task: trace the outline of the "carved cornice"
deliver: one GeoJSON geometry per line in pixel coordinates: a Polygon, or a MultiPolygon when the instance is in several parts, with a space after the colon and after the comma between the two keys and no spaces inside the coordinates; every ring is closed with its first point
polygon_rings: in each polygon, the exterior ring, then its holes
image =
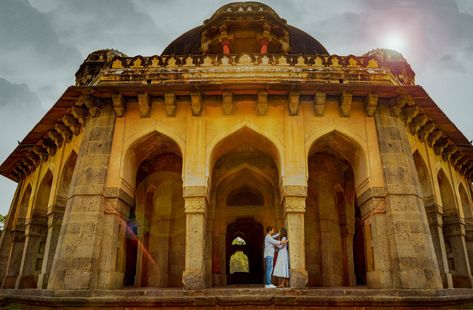
{"type": "Polygon", "coordinates": [[[436,155],[441,156],[443,160],[449,162],[461,174],[468,178],[472,178],[469,172],[473,165],[473,161],[471,156],[465,155],[462,150],[451,140],[445,132],[438,127],[432,119],[426,115],[411,96],[407,95],[400,95],[390,108],[390,114],[394,117],[398,117],[404,122],[410,133],[433,149],[436,155]]]}

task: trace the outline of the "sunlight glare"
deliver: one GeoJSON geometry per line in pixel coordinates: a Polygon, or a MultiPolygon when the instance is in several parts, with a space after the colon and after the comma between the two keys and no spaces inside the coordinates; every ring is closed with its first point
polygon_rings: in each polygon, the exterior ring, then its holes
{"type": "Polygon", "coordinates": [[[394,50],[398,52],[402,52],[404,47],[404,38],[399,33],[395,33],[394,32],[390,33],[386,33],[383,40],[383,47],[386,48],[394,50]]]}

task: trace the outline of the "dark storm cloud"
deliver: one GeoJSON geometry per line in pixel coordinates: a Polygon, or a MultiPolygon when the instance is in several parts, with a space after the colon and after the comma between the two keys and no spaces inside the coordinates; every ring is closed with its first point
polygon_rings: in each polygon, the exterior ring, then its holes
{"type": "Polygon", "coordinates": [[[78,50],[73,46],[62,43],[59,37],[52,28],[48,18],[30,5],[26,0],[5,0],[0,2],[0,75],[15,83],[26,83],[32,91],[36,93],[43,103],[54,98],[65,83],[70,83],[73,79],[62,68],[76,66],[80,63],[81,56],[78,50]]]}
{"type": "Polygon", "coordinates": [[[65,43],[77,46],[82,52],[84,56],[95,50],[107,48],[114,48],[130,55],[143,54],[147,55],[156,53],[156,47],[162,39],[162,33],[147,13],[137,11],[134,4],[129,0],[100,1],[94,0],[83,0],[79,1],[71,0],[58,0],[51,6],[51,10],[47,14],[54,29],[65,43]]]}

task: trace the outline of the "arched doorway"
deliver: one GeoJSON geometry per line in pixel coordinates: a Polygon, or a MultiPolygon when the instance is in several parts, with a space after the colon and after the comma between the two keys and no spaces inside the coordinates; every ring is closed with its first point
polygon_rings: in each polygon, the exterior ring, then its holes
{"type": "Polygon", "coordinates": [[[226,240],[227,284],[243,284],[262,283],[263,279],[263,242],[264,234],[263,226],[254,220],[254,218],[239,218],[234,222],[228,225],[227,229],[226,240]]]}
{"type": "Polygon", "coordinates": [[[211,240],[211,265],[209,269],[212,275],[212,286],[221,286],[229,284],[240,284],[263,283],[263,251],[264,239],[263,226],[283,226],[283,216],[279,196],[279,175],[277,150],[273,143],[262,135],[250,129],[245,127],[223,139],[213,150],[211,164],[212,162],[210,206],[207,225],[210,227],[207,238],[211,240]],[[231,263],[237,264],[237,258],[242,262],[241,266],[245,266],[244,262],[248,259],[248,270],[235,268],[231,263]]]}
{"type": "Polygon", "coordinates": [[[126,245],[125,251],[126,255],[124,282],[124,286],[149,287],[181,287],[184,268],[186,223],[182,187],[182,156],[178,146],[171,138],[156,132],[145,137],[138,142],[128,151],[132,153],[127,160],[133,160],[132,167],[136,167],[136,176],[134,180],[136,185],[135,194],[135,209],[130,211],[130,217],[127,224],[126,245]]]}
{"type": "Polygon", "coordinates": [[[353,167],[358,149],[348,138],[337,132],[332,132],[316,140],[309,152],[308,166],[309,170],[308,189],[308,195],[306,200],[305,229],[306,262],[308,273],[308,285],[325,287],[366,285],[366,266],[364,234],[363,224],[360,210],[356,204],[355,177],[353,167]]]}
{"type": "Polygon", "coordinates": [[[52,213],[48,215],[50,223],[48,230],[49,235],[47,241],[49,245],[44,255],[44,259],[41,273],[38,282],[38,288],[47,288],[48,281],[56,250],[67,201],[68,195],[77,158],[77,154],[73,150],[63,167],[53,208],[52,213]]]}
{"type": "Polygon", "coordinates": [[[28,184],[22,195],[21,201],[20,201],[12,230],[13,230],[13,240],[12,245],[10,251],[10,257],[6,267],[6,274],[2,284],[2,288],[14,288],[16,280],[19,275],[21,261],[24,248],[25,240],[25,227],[26,219],[29,203],[31,198],[32,188],[30,184],[28,184]]]}
{"type": "Polygon", "coordinates": [[[472,287],[469,265],[467,261],[466,246],[466,242],[462,232],[464,229],[463,224],[459,218],[454,195],[452,187],[450,182],[443,170],[438,170],[437,179],[440,190],[443,212],[443,231],[448,267],[451,273],[454,287],[472,287]]]}
{"type": "Polygon", "coordinates": [[[17,288],[36,288],[37,286],[38,277],[41,272],[44,257],[48,226],[48,219],[47,215],[48,211],[48,206],[53,179],[53,173],[48,169],[41,181],[36,193],[35,203],[32,211],[31,218],[27,221],[26,230],[34,231],[36,234],[30,234],[26,237],[22,261],[22,268],[20,276],[17,282],[17,288]]]}
{"type": "Polygon", "coordinates": [[[435,202],[430,173],[419,151],[414,151],[413,157],[420,185],[421,185],[422,192],[425,209],[428,221],[433,244],[444,288],[451,286],[451,281],[447,264],[446,265],[445,247],[442,229],[442,217],[438,210],[435,202]]]}

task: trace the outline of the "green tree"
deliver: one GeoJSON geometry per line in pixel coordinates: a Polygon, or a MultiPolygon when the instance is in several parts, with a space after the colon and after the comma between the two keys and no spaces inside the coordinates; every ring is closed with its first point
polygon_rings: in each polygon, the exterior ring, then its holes
{"type": "Polygon", "coordinates": [[[2,230],[5,225],[6,216],[1,214],[0,215],[0,230],[2,230]]]}

